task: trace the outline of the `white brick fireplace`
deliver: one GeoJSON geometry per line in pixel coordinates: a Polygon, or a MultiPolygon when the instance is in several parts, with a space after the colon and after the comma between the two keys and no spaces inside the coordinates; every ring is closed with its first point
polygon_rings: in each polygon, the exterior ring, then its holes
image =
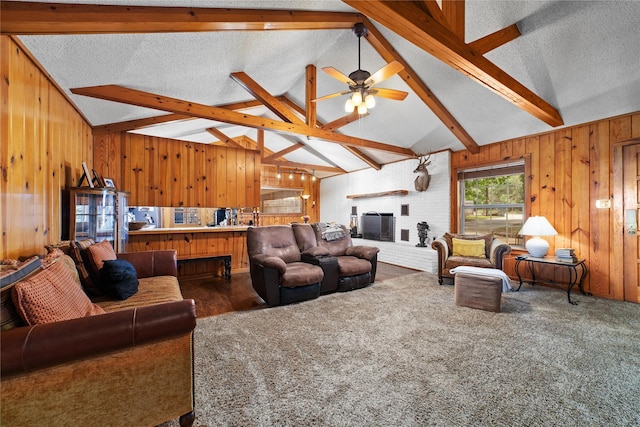
{"type": "Polygon", "coordinates": [[[320,196],[322,201],[320,208],[320,220],[324,222],[334,221],[341,224],[349,225],[352,207],[356,206],[359,222],[361,215],[368,212],[393,213],[395,220],[394,242],[385,242],[363,239],[355,239],[354,244],[374,245],[380,248],[379,260],[393,264],[425,271],[436,272],[437,268],[436,252],[431,247],[430,242],[435,238],[450,230],[450,152],[441,152],[431,156],[431,164],[428,168],[431,178],[430,187],[424,192],[416,192],[414,182],[417,175],[412,172],[418,164],[418,160],[410,160],[384,165],[381,170],[368,169],[323,179],[320,185],[320,196]],[[426,221],[429,225],[427,247],[415,247],[419,242],[417,227],[417,222],[426,221]],[[346,198],[347,196],[398,191],[407,190],[409,194],[372,197],[346,198]],[[401,229],[408,231],[408,241],[401,240],[401,229]],[[408,206],[408,215],[401,215],[402,204],[408,206]]]}

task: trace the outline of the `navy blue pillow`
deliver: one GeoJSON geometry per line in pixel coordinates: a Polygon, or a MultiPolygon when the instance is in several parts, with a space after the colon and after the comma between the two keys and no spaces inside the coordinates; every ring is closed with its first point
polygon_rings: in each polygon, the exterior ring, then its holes
{"type": "Polygon", "coordinates": [[[137,273],[134,266],[127,260],[110,260],[104,261],[104,265],[100,272],[100,280],[101,286],[105,293],[115,298],[124,300],[135,294],[138,290],[139,282],[137,278],[137,273]]]}

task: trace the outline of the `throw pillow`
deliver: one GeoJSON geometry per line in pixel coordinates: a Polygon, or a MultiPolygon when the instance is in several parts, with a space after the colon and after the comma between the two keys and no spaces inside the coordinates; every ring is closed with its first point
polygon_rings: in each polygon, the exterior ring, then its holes
{"type": "Polygon", "coordinates": [[[107,260],[113,260],[117,259],[116,254],[110,242],[104,239],[102,242],[92,245],[87,248],[86,258],[92,270],[96,277],[99,277],[99,273],[103,266],[103,262],[107,260]]]}
{"type": "Polygon", "coordinates": [[[91,302],[84,292],[77,285],[65,267],[63,263],[58,262],[34,276],[18,283],[12,288],[12,298],[17,311],[28,325],[61,321],[104,313],[103,309],[91,302]]]}
{"type": "Polygon", "coordinates": [[[477,236],[473,235],[455,234],[445,233],[442,238],[446,241],[450,254],[454,253],[453,252],[453,238],[471,240],[478,240],[483,239],[485,242],[485,257],[489,259],[491,249],[491,245],[493,240],[493,234],[481,235],[477,236]]]}
{"type": "Polygon", "coordinates": [[[485,239],[475,239],[477,240],[452,238],[453,248],[453,256],[473,257],[478,258],[486,258],[485,251],[485,239]]]}
{"type": "Polygon", "coordinates": [[[106,260],[100,272],[101,285],[107,294],[119,299],[124,300],[137,293],[139,284],[135,267],[129,262],[125,260],[106,260]]]}
{"type": "Polygon", "coordinates": [[[80,241],[71,241],[70,246],[70,257],[74,260],[81,283],[83,287],[88,294],[97,296],[101,294],[100,290],[90,274],[89,270],[85,264],[83,256],[83,252],[96,242],[92,239],[88,238],[80,241]]]}

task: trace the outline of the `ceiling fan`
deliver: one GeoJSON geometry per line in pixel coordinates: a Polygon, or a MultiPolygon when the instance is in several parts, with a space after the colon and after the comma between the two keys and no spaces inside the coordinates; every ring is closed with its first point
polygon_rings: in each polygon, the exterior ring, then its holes
{"type": "Polygon", "coordinates": [[[367,71],[361,69],[360,60],[360,47],[361,37],[367,35],[367,27],[362,23],[356,23],[353,28],[353,32],[358,38],[358,69],[347,76],[333,67],[325,67],[321,69],[334,78],[348,85],[350,90],[348,90],[327,95],[312,100],[315,102],[347,94],[351,94],[345,105],[345,111],[350,114],[357,109],[358,114],[366,114],[367,110],[375,106],[375,99],[373,95],[394,100],[404,100],[409,93],[393,89],[377,88],[373,88],[374,85],[383,81],[404,69],[403,65],[396,61],[392,61],[374,73],[373,75],[367,71]]]}

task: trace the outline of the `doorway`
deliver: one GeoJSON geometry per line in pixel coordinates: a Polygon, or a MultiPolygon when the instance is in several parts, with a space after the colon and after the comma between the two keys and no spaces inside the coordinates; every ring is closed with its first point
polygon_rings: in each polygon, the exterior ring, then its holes
{"type": "Polygon", "coordinates": [[[616,194],[622,194],[622,204],[616,212],[616,233],[622,233],[623,263],[623,284],[624,300],[640,304],[640,232],[638,228],[638,223],[640,219],[640,143],[637,139],[614,148],[614,179],[622,192],[616,194]]]}

